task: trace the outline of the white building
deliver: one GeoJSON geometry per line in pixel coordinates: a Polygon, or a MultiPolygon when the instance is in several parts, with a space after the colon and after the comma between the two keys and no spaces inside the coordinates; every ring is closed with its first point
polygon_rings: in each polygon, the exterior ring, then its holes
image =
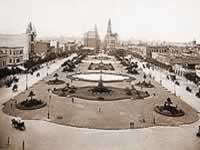
{"type": "Polygon", "coordinates": [[[29,34],[0,34],[0,50],[7,54],[8,60],[8,65],[18,65],[22,64],[29,59],[29,55],[31,51],[31,38],[29,34]]]}
{"type": "Polygon", "coordinates": [[[50,47],[59,48],[59,42],[56,40],[51,40],[50,43],[50,47]]]}

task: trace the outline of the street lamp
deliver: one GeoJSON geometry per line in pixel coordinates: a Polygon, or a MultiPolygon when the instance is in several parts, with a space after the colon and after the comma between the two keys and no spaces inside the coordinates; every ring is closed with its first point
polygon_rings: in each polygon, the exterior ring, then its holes
{"type": "Polygon", "coordinates": [[[48,75],[48,61],[46,65],[47,67],[47,77],[48,75]]]}
{"type": "Polygon", "coordinates": [[[160,83],[162,86],[162,79],[161,68],[160,69],[160,83]]]}
{"type": "Polygon", "coordinates": [[[174,93],[176,97],[176,84],[174,80],[174,93]]]}
{"type": "Polygon", "coordinates": [[[51,89],[48,89],[48,97],[49,95],[48,101],[49,99],[48,104],[48,109],[47,118],[50,119],[50,107],[51,95],[51,89]]]}
{"type": "Polygon", "coordinates": [[[29,70],[27,70],[26,73],[26,90],[28,90],[28,78],[29,70]]]}

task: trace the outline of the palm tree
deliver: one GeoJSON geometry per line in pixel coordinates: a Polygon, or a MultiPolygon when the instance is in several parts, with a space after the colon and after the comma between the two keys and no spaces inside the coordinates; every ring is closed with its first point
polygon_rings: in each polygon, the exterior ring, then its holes
{"type": "Polygon", "coordinates": [[[66,83],[66,87],[68,90],[69,87],[69,83],[66,83]]]}
{"type": "Polygon", "coordinates": [[[33,100],[33,96],[35,96],[35,93],[32,91],[30,91],[29,95],[27,96],[31,98],[31,100],[33,100]]]}
{"type": "Polygon", "coordinates": [[[53,77],[55,77],[55,80],[58,80],[58,76],[59,76],[56,72],[53,77]]]}
{"type": "Polygon", "coordinates": [[[167,101],[166,102],[167,106],[171,106],[172,103],[173,105],[171,98],[167,98],[167,101]]]}
{"type": "Polygon", "coordinates": [[[147,77],[145,73],[143,77],[145,83],[145,80],[147,77]]]}

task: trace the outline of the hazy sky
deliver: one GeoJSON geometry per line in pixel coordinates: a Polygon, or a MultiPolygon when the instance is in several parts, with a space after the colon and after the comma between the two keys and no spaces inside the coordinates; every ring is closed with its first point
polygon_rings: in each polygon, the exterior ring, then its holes
{"type": "Polygon", "coordinates": [[[33,22],[36,27],[39,36],[57,36],[61,35],[72,36],[70,35],[78,36],[83,35],[83,33],[93,28],[94,24],[97,24],[98,30],[102,38],[106,32],[108,19],[111,18],[113,31],[118,33],[121,39],[132,37],[139,39],[145,39],[173,41],[192,41],[195,37],[197,41],[200,41],[200,0],[0,0],[0,33],[20,33],[24,32],[29,21],[33,22]]]}

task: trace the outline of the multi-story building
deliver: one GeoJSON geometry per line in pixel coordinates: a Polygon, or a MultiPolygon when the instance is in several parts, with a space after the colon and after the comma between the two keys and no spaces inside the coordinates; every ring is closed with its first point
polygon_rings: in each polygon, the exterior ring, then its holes
{"type": "Polygon", "coordinates": [[[0,45],[1,49],[2,47],[7,48],[5,47],[10,48],[16,49],[14,48],[19,47],[23,48],[23,60],[25,61],[29,59],[29,56],[31,48],[30,42],[30,38],[29,34],[0,34],[0,45]]]}
{"type": "Polygon", "coordinates": [[[29,60],[30,55],[32,48],[32,41],[33,43],[35,36],[36,38],[36,33],[33,28],[33,26],[30,22],[27,28],[26,33],[22,34],[0,34],[0,49],[2,52],[7,54],[7,63],[9,66],[16,65],[20,65],[24,63],[25,61],[29,60]]]}
{"type": "Polygon", "coordinates": [[[5,53],[6,53],[8,58],[8,65],[20,65],[22,64],[29,59],[30,49],[31,51],[30,35],[28,34],[18,34],[14,35],[4,34],[0,34],[0,50],[2,50],[4,54],[5,53]]]}
{"type": "Polygon", "coordinates": [[[95,49],[95,50],[99,50],[100,49],[101,41],[99,36],[98,33],[96,25],[95,24],[95,28],[94,31],[89,31],[84,34],[84,46],[95,49]]]}
{"type": "Polygon", "coordinates": [[[43,57],[41,56],[45,56],[50,49],[50,42],[40,41],[35,41],[34,44],[34,53],[37,55],[43,57]]]}
{"type": "Polygon", "coordinates": [[[7,66],[7,54],[5,53],[1,50],[0,51],[0,69],[6,68],[7,66]]]}
{"type": "MultiPolygon", "coordinates": [[[[78,49],[78,45],[75,40],[69,40],[69,42],[68,40],[66,44],[65,42],[65,50],[68,51],[76,51],[78,49]]],[[[95,45],[94,44],[94,46],[95,46],[95,45]]]]}
{"type": "Polygon", "coordinates": [[[146,46],[131,45],[128,46],[128,52],[129,50],[132,54],[133,55],[136,57],[145,59],[146,57],[146,46]]]}
{"type": "Polygon", "coordinates": [[[10,66],[15,66],[22,65],[24,62],[24,60],[23,47],[0,47],[0,50],[4,52],[6,55],[7,53],[7,65],[10,66]]]}
{"type": "Polygon", "coordinates": [[[50,46],[56,48],[56,49],[59,48],[59,41],[57,40],[51,40],[50,42],[50,46]]]}
{"type": "Polygon", "coordinates": [[[165,54],[169,53],[169,48],[166,46],[148,46],[146,50],[146,58],[155,59],[161,54],[165,54]]]}
{"type": "Polygon", "coordinates": [[[119,46],[118,34],[116,33],[112,33],[111,20],[110,18],[108,22],[107,33],[104,39],[104,46],[103,46],[105,50],[112,50],[118,48],[116,47],[120,47],[119,46]]]}

